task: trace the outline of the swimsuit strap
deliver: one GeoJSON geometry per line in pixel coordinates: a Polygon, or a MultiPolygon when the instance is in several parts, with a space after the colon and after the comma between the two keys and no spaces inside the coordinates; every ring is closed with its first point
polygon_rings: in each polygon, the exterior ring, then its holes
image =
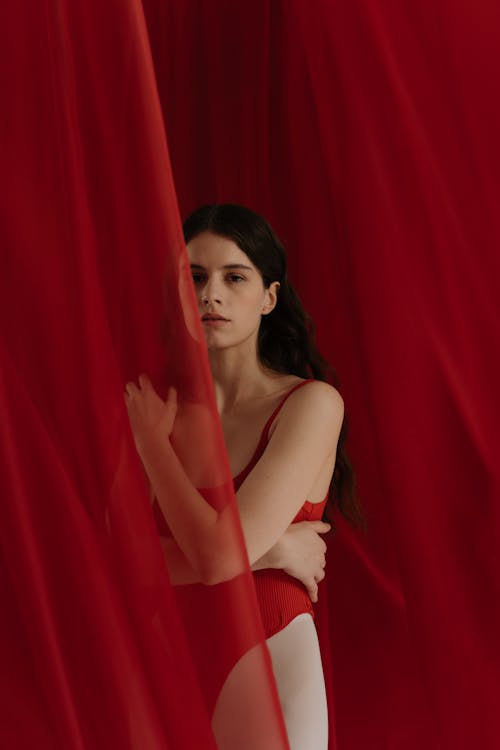
{"type": "Polygon", "coordinates": [[[287,400],[295,391],[307,384],[314,381],[312,379],[308,379],[299,383],[294,386],[286,393],[277,406],[267,421],[263,429],[259,443],[259,446],[263,441],[267,445],[269,431],[276,417],[287,400]]]}
{"type": "Polygon", "coordinates": [[[260,458],[266,447],[268,440],[269,431],[271,426],[282,407],[291,394],[308,383],[313,381],[312,377],[297,384],[286,393],[272,413],[268,420],[267,420],[261,433],[257,446],[251,459],[247,465],[233,480],[239,485],[250,472],[260,458]]]}

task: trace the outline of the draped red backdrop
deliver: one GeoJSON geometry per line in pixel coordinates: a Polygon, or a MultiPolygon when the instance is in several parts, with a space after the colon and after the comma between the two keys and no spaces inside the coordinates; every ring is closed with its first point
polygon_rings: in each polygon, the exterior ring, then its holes
{"type": "Polygon", "coordinates": [[[338,747],[343,749],[494,748],[500,746],[499,579],[499,362],[500,218],[498,207],[500,175],[500,101],[496,93],[499,72],[500,8],[493,0],[421,3],[410,0],[331,0],[233,3],[228,0],[162,4],[147,0],[145,5],[181,212],[213,200],[242,202],[267,215],[284,240],[291,257],[291,277],[316,322],[320,345],[338,371],[351,422],[351,449],[370,528],[366,536],[342,527],[330,543],[327,584],[322,593],[330,612],[321,622],[322,639],[329,643],[338,747]]]}
{"type": "MultiPolygon", "coordinates": [[[[329,685],[333,747],[343,750],[496,750],[500,743],[499,552],[498,361],[500,270],[499,252],[500,106],[496,90],[499,71],[500,9],[492,0],[418,3],[414,0],[361,0],[143,1],[148,33],[138,3],[80,3],[5,4],[0,11],[2,98],[2,223],[6,234],[1,295],[3,488],[2,511],[2,745],[16,747],[139,747],[208,748],[212,745],[200,670],[166,575],[138,469],[127,442],[120,388],[137,370],[159,371],[164,358],[155,332],[162,306],[159,274],[164,273],[164,255],[179,262],[179,225],[164,135],[168,141],[177,198],[182,216],[205,201],[240,201],[268,217],[288,247],[292,279],[316,322],[320,347],[338,371],[350,419],[350,447],[369,526],[365,535],[342,523],[329,543],[327,580],[321,587],[317,621],[329,685]]],[[[279,737],[281,728],[265,656],[252,677],[265,694],[263,725],[279,737]]],[[[202,368],[197,393],[212,410],[207,371],[202,368]]],[[[193,359],[202,355],[185,332],[175,343],[193,359]]],[[[252,642],[259,644],[259,624],[250,604],[252,642]]],[[[222,614],[232,611],[237,592],[218,605],[222,614]]]]}

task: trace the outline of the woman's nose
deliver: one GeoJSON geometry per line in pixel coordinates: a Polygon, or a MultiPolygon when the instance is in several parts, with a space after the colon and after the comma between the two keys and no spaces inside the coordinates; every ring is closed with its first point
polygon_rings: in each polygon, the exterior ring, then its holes
{"type": "Polygon", "coordinates": [[[221,290],[219,288],[217,283],[213,280],[209,280],[203,289],[201,298],[202,302],[206,306],[213,303],[220,303],[222,300],[221,290]]]}

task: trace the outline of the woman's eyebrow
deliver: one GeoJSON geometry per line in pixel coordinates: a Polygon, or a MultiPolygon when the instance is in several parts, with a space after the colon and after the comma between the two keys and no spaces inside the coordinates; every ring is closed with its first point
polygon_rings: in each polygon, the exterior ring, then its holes
{"type": "MultiPolygon", "coordinates": [[[[253,270],[251,267],[244,264],[226,264],[221,267],[225,270],[243,269],[251,271],[253,270]]],[[[190,265],[191,269],[202,270],[206,270],[204,266],[200,264],[191,263],[190,265]]]]}
{"type": "Polygon", "coordinates": [[[232,269],[243,269],[252,271],[253,269],[250,267],[244,264],[227,264],[222,267],[227,270],[232,269]]]}

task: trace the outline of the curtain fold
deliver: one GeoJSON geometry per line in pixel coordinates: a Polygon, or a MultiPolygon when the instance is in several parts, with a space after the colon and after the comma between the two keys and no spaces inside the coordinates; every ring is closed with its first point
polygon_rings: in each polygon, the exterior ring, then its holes
{"type": "Polygon", "coordinates": [[[205,202],[241,202],[266,215],[289,249],[292,280],[316,322],[320,346],[338,371],[351,425],[350,448],[369,525],[368,535],[357,534],[342,522],[329,548],[328,572],[317,620],[333,692],[330,704],[339,749],[494,748],[499,744],[498,561],[500,465],[498,461],[499,371],[496,349],[499,338],[499,243],[500,113],[496,88],[499,70],[500,12],[493,0],[433,3],[316,0],[312,5],[297,1],[160,3],[144,0],[160,96],[182,215],[205,202]]]}
{"type": "Polygon", "coordinates": [[[61,2],[5,3],[0,11],[2,226],[2,266],[0,296],[1,503],[0,508],[1,679],[0,745],[11,748],[139,748],[187,750],[230,747],[231,731],[246,732],[240,747],[288,748],[244,546],[214,401],[207,359],[184,250],[177,203],[142,7],[139,2],[61,2]],[[168,386],[177,386],[183,433],[173,436],[193,485],[201,478],[207,501],[233,518],[216,554],[233,557],[234,578],[219,585],[173,586],[160,541],[168,534],[151,502],[130,432],[123,394],[126,382],[147,371],[163,396],[168,386]],[[227,706],[220,706],[215,732],[210,721],[221,688],[236,663],[246,684],[233,686],[226,700],[244,702],[251,728],[236,727],[227,706]],[[190,435],[190,450],[185,451],[185,435],[190,435]]]}
{"type": "Polygon", "coordinates": [[[0,571],[1,745],[18,748],[229,748],[235,725],[229,707],[215,739],[210,718],[222,685],[236,663],[246,682],[231,698],[247,710],[248,747],[287,748],[246,559],[183,250],[179,218],[204,202],[235,201],[262,212],[274,225],[289,250],[292,280],[315,320],[321,349],[337,369],[350,418],[350,448],[369,525],[365,536],[341,522],[329,546],[327,579],[321,586],[317,617],[330,704],[331,750],[497,749],[499,742],[499,488],[498,435],[499,243],[500,107],[497,94],[500,11],[493,0],[417,4],[411,0],[341,1],[262,0],[243,3],[220,0],[84,3],[44,0],[38,3],[4,3],[0,9],[0,122],[2,266],[0,277],[0,434],[1,438],[0,571]],[[236,557],[239,575],[220,586],[172,586],[160,544],[169,534],[157,507],[152,509],[123,408],[123,385],[144,370],[161,390],[177,385],[186,434],[196,434],[207,449],[183,456],[195,484],[203,465],[207,501],[235,515],[223,552],[236,557]]]}

